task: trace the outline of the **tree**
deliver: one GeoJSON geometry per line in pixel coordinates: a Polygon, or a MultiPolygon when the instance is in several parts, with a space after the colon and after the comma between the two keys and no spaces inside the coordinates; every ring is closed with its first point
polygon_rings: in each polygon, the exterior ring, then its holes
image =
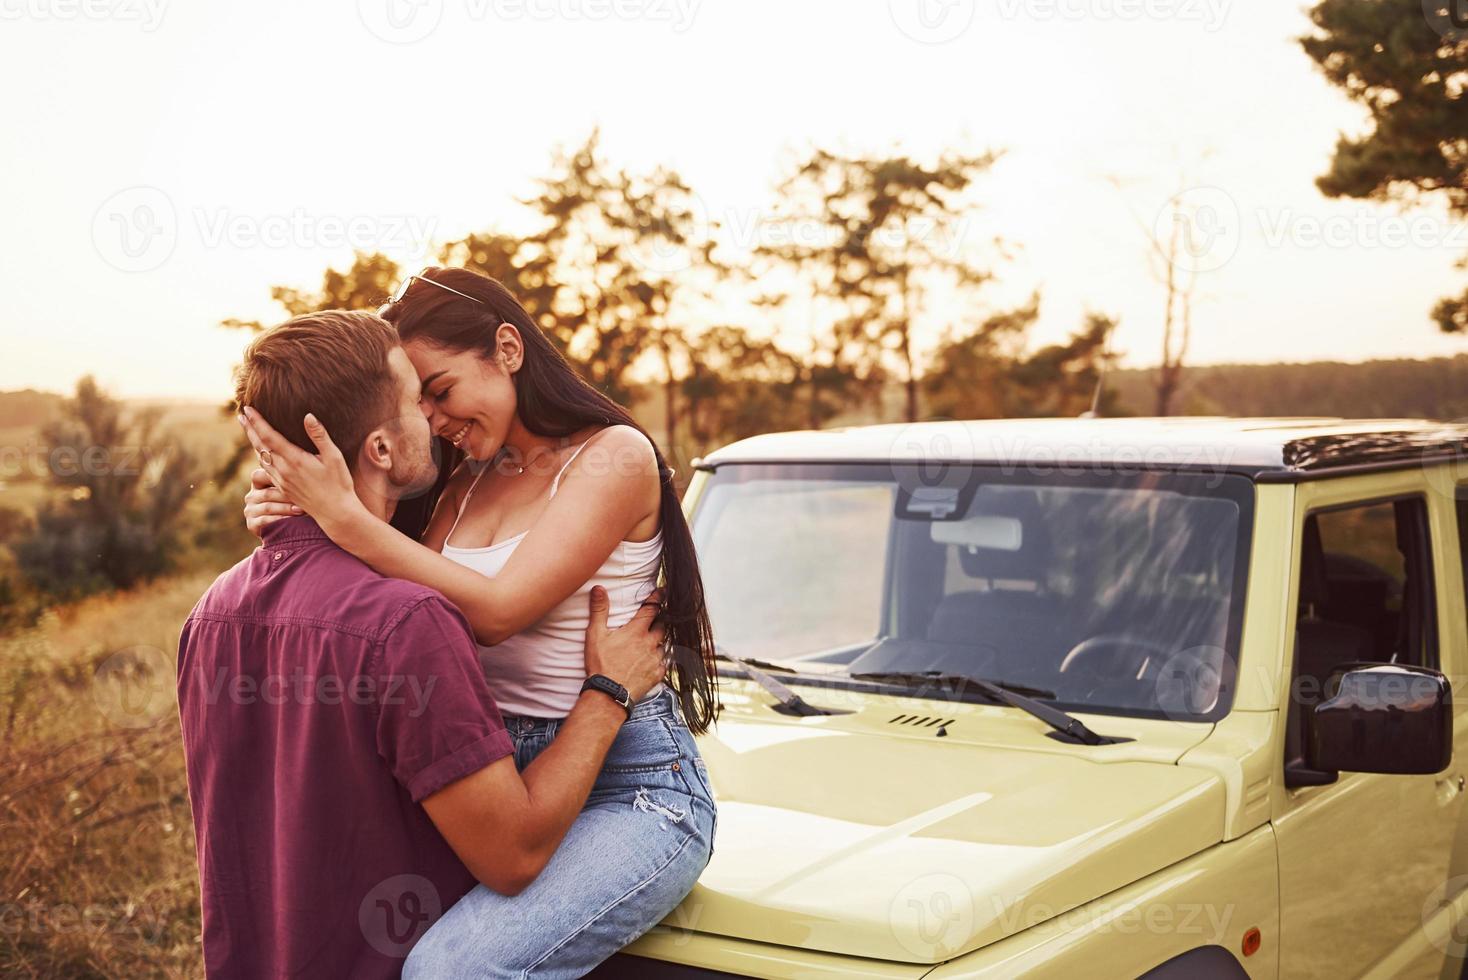
{"type": "Polygon", "coordinates": [[[679,368],[688,354],[682,338],[691,330],[692,310],[727,271],[713,258],[712,224],[705,220],[696,195],[676,171],[661,166],[644,173],[611,167],[601,156],[599,132],[593,131],[576,149],[554,153],[550,174],[537,181],[537,193],[521,202],[531,211],[539,230],[519,239],[493,230],[444,245],[441,260],[479,271],[503,282],[558,347],[593,384],[618,401],[629,403],[635,395],[634,366],[651,351],[661,367],[667,447],[671,452],[679,424],[677,399],[679,368]]]}
{"type": "Polygon", "coordinates": [[[722,443],[770,431],[798,428],[803,412],[793,396],[802,376],[799,361],[771,341],[755,337],[739,326],[718,325],[687,341],[688,372],[679,383],[679,393],[685,405],[689,434],[695,451],[702,452],[722,443]]]}
{"type": "MultiPolygon", "coordinates": [[[[402,274],[398,264],[381,253],[366,253],[358,251],[352,263],[344,272],[329,268],[325,271],[321,288],[314,292],[287,286],[271,287],[271,299],[283,307],[288,317],[332,309],[372,309],[384,303],[397,285],[402,274]]],[[[223,327],[261,332],[267,326],[259,321],[230,318],[221,322],[223,327]]]]}
{"type": "MultiPolygon", "coordinates": [[[[1046,346],[1020,361],[1011,372],[1012,399],[1010,415],[1014,417],[1064,417],[1077,416],[1090,410],[1099,385],[1103,383],[1102,369],[1109,358],[1108,341],[1116,325],[1116,320],[1103,314],[1093,312],[1087,314],[1081,326],[1066,343],[1046,346]]],[[[1103,416],[1114,413],[1116,397],[1103,387],[1100,392],[1098,413],[1103,416]]]]}
{"type": "Polygon", "coordinates": [[[44,506],[37,514],[34,529],[14,546],[19,569],[36,588],[66,599],[105,589],[128,587],[173,569],[180,547],[184,505],[193,495],[199,481],[193,456],[160,431],[157,411],[129,414],[88,376],[79,381],[74,398],[65,403],[62,418],[42,428],[43,441],[50,447],[50,482],[68,491],[65,501],[44,506]]]}
{"type": "Polygon", "coordinates": [[[619,230],[630,237],[629,249],[635,263],[643,270],[642,281],[633,289],[637,307],[647,319],[661,366],[667,451],[675,452],[679,418],[677,357],[681,353],[690,365],[696,364],[693,345],[687,341],[692,307],[709,301],[717,282],[728,277],[730,270],[714,256],[713,225],[702,214],[695,194],[676,172],[659,167],[647,175],[634,175],[624,183],[624,210],[614,213],[619,230]]]}
{"type": "MultiPolygon", "coordinates": [[[[817,427],[838,410],[836,403],[874,399],[886,375],[895,369],[905,388],[907,419],[919,418],[919,356],[914,343],[914,328],[929,312],[929,296],[941,290],[949,304],[972,302],[971,292],[993,277],[964,252],[965,229],[974,209],[967,196],[973,184],[993,164],[997,154],[966,155],[950,153],[927,165],[904,155],[856,157],[816,149],[781,185],[776,226],[787,232],[760,247],[757,255],[801,285],[815,310],[810,353],[803,380],[808,392],[810,426],[817,427]]],[[[777,306],[788,302],[793,293],[789,289],[766,298],[777,306]]]]}
{"type": "MultiPolygon", "coordinates": [[[[924,394],[932,413],[940,417],[966,419],[1056,416],[1076,416],[1090,409],[1104,362],[1111,356],[1106,348],[1116,320],[1097,313],[1088,314],[1080,329],[1066,343],[1049,345],[1031,353],[1026,352],[1026,335],[1038,317],[1039,297],[1034,295],[1026,306],[992,316],[967,335],[949,334],[935,352],[923,382],[924,394]]],[[[1113,393],[1102,391],[1100,414],[1108,414],[1116,407],[1113,393]]]]}
{"type": "Polygon", "coordinates": [[[1193,217],[1184,212],[1180,194],[1174,197],[1166,242],[1160,240],[1151,230],[1147,230],[1151,251],[1149,256],[1160,269],[1157,275],[1164,287],[1164,301],[1162,347],[1156,382],[1156,416],[1166,417],[1173,413],[1176,396],[1181,384],[1185,361],[1191,338],[1193,303],[1197,279],[1197,266],[1186,261],[1187,236],[1191,234],[1193,217]]]}
{"type": "Polygon", "coordinates": [[[1008,374],[1022,357],[1028,334],[1039,315],[1039,295],[1033,295],[1025,306],[990,316],[969,332],[948,331],[932,355],[923,381],[924,397],[931,415],[943,418],[964,419],[1002,418],[1009,415],[1012,405],[1008,390],[1008,374]]]}
{"type": "Polygon", "coordinates": [[[536,213],[542,228],[524,239],[513,257],[519,297],[537,311],[538,321],[591,382],[617,401],[629,403],[636,391],[631,372],[644,352],[657,347],[660,333],[687,330],[682,294],[695,292],[690,284],[709,261],[713,249],[694,194],[677,173],[664,167],[637,174],[610,167],[599,153],[599,133],[594,130],[579,148],[555,153],[551,173],[538,182],[538,194],[523,202],[536,213]]]}
{"type": "MultiPolygon", "coordinates": [[[[1443,200],[1454,218],[1468,219],[1468,66],[1468,32],[1462,24],[1459,0],[1437,0],[1433,5],[1417,0],[1321,0],[1309,13],[1317,31],[1299,42],[1329,80],[1370,113],[1370,131],[1359,137],[1339,136],[1329,172],[1316,179],[1318,188],[1328,196],[1410,203],[1431,197],[1443,200]]],[[[1441,299],[1433,309],[1432,317],[1445,333],[1468,330],[1468,293],[1441,299]]],[[[1468,266],[1468,255],[1458,265],[1468,266]]]]}
{"type": "Polygon", "coordinates": [[[550,317],[554,287],[546,281],[542,271],[538,278],[530,273],[522,258],[522,239],[492,229],[482,232],[469,234],[463,239],[448,242],[440,247],[438,258],[441,265],[463,268],[499,281],[520,301],[532,318],[555,342],[562,339],[550,317]]]}
{"type": "MultiPolygon", "coordinates": [[[[1144,221],[1128,206],[1134,220],[1147,242],[1147,260],[1150,272],[1163,288],[1162,340],[1159,364],[1154,377],[1154,414],[1163,417],[1173,414],[1192,334],[1192,315],[1198,275],[1198,261],[1204,257],[1193,235],[1208,226],[1208,204],[1200,206],[1188,201],[1191,182],[1184,176],[1179,179],[1178,190],[1169,201],[1166,217],[1167,231],[1162,234],[1144,221]]],[[[1114,176],[1107,179],[1120,193],[1123,181],[1114,176]]]]}

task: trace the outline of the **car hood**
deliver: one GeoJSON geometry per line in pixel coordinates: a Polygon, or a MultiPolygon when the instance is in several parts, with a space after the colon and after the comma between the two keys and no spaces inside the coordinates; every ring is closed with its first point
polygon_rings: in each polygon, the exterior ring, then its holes
{"type": "MultiPolygon", "coordinates": [[[[1131,743],[1098,747],[1069,745],[1043,737],[1044,726],[1017,711],[986,706],[946,705],[951,737],[935,738],[929,725],[905,731],[888,704],[843,717],[783,718],[762,705],[726,713],[716,730],[699,740],[719,806],[714,856],[694,891],[665,923],[678,928],[788,946],[908,963],[939,963],[1056,916],[1221,841],[1225,803],[1222,783],[1210,773],[1175,765],[1177,755],[1206,735],[1208,726],[1173,726],[1161,748],[1143,732],[1131,743]]],[[[1119,735],[1118,728],[1170,724],[1100,718],[1092,726],[1119,735]]]]}

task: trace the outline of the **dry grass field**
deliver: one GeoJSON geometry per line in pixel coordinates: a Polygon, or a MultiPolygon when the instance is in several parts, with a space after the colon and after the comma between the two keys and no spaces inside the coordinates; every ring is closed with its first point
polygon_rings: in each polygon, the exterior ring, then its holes
{"type": "Polygon", "coordinates": [[[0,879],[0,977],[192,977],[202,975],[196,869],[174,693],[174,653],[181,623],[214,574],[202,573],[161,581],[140,590],[97,597],[45,617],[37,628],[0,639],[0,879]]]}

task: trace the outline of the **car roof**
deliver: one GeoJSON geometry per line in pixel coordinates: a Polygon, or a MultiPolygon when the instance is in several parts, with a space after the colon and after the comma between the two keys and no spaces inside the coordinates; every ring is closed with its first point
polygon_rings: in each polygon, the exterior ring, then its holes
{"type": "Polygon", "coordinates": [[[1455,459],[1468,452],[1468,424],[1401,419],[1167,417],[1163,418],[1063,418],[917,422],[762,434],[727,445],[695,464],[707,469],[734,463],[779,462],[854,462],[911,463],[940,460],[1034,466],[1092,463],[1124,468],[1225,470],[1285,479],[1365,466],[1401,466],[1455,459]]]}

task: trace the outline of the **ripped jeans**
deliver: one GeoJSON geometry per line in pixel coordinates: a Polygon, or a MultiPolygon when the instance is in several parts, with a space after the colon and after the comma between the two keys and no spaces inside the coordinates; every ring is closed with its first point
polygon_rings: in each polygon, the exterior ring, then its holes
{"type": "MultiPolygon", "coordinates": [[[[415,945],[404,965],[403,978],[578,978],[665,918],[691,890],[711,856],[716,813],[704,766],[670,689],[665,689],[637,704],[613,743],[584,808],[544,871],[520,894],[507,898],[480,884],[451,907],[415,945]]],[[[517,765],[522,771],[553,740],[562,720],[505,716],[505,723],[515,744],[517,765]]]]}

